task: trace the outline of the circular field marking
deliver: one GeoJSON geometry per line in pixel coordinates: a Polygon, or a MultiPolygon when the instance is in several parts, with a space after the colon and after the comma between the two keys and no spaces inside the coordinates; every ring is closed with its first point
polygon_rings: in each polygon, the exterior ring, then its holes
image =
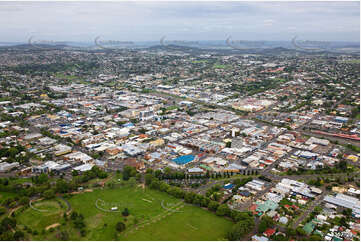
{"type": "Polygon", "coordinates": [[[167,211],[170,212],[184,212],[182,211],[176,210],[176,208],[181,204],[179,203],[176,204],[172,203],[168,203],[164,204],[164,200],[162,200],[161,203],[161,207],[167,211]]]}
{"type": "Polygon", "coordinates": [[[46,209],[41,209],[36,207],[34,203],[33,205],[33,202],[37,202],[39,203],[35,204],[39,206],[44,205],[42,206],[47,205],[56,208],[57,211],[55,212],[59,212],[63,209],[62,208],[59,204],[58,201],[51,200],[47,201],[48,200],[43,200],[31,201],[30,199],[29,203],[29,207],[34,210],[38,212],[44,213],[47,212],[52,212],[52,210],[46,209]]]}
{"type": "Polygon", "coordinates": [[[101,199],[97,199],[95,203],[96,208],[104,212],[111,212],[115,213],[119,213],[123,212],[119,210],[114,210],[102,208],[105,206],[111,205],[109,206],[114,207],[119,207],[117,208],[124,206],[124,204],[120,203],[113,202],[109,203],[108,203],[101,199]]]}

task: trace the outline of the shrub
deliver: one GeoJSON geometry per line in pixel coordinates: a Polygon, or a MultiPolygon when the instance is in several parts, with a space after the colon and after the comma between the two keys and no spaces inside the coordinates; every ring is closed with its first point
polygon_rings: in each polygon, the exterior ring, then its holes
{"type": "Polygon", "coordinates": [[[122,211],[122,215],[126,217],[127,216],[129,215],[129,211],[128,208],[126,208],[122,211]]]}
{"type": "Polygon", "coordinates": [[[125,230],[126,226],[123,222],[118,222],[116,225],[116,230],[119,232],[121,232],[125,230]]]}

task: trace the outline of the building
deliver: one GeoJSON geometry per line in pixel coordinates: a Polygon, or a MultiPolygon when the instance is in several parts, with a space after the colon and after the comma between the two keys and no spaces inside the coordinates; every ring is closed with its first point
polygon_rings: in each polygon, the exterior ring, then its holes
{"type": "Polygon", "coordinates": [[[55,149],[54,153],[57,157],[58,156],[70,153],[72,150],[72,148],[68,146],[61,144],[59,144],[55,146],[54,149],[55,149]]]}
{"type": "Polygon", "coordinates": [[[245,184],[245,187],[250,188],[250,189],[259,191],[263,190],[265,186],[265,182],[259,181],[261,180],[254,179],[253,180],[245,184]]]}
{"type": "Polygon", "coordinates": [[[0,172],[6,172],[11,170],[20,166],[19,162],[7,163],[8,162],[3,162],[1,163],[0,164],[0,172]]]}
{"type": "Polygon", "coordinates": [[[94,165],[95,164],[91,164],[87,163],[89,164],[83,164],[79,166],[73,168],[73,170],[80,171],[78,172],[83,172],[91,170],[94,165]]]}
{"type": "Polygon", "coordinates": [[[352,209],[352,212],[354,216],[359,218],[360,216],[360,200],[357,198],[339,193],[338,193],[334,196],[328,195],[324,197],[324,202],[332,204],[340,207],[352,209]]]}
{"type": "Polygon", "coordinates": [[[144,153],[145,151],[142,149],[141,149],[134,145],[130,144],[125,144],[120,148],[122,148],[124,153],[129,156],[133,157],[144,153]]]}
{"type": "Polygon", "coordinates": [[[186,171],[190,174],[203,174],[204,172],[204,170],[200,168],[196,167],[192,168],[190,168],[186,171]]]}
{"type": "Polygon", "coordinates": [[[304,143],[307,145],[317,144],[321,145],[326,146],[330,144],[330,141],[325,139],[321,139],[313,137],[311,137],[304,143]]]}

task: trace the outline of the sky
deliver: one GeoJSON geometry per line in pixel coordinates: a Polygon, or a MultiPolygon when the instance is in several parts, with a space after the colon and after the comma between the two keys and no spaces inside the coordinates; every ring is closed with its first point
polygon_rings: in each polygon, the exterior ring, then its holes
{"type": "Polygon", "coordinates": [[[359,42],[360,36],[360,2],[213,2],[175,2],[141,2],[137,1],[117,2],[85,2],[0,2],[0,42],[15,41],[20,42],[27,41],[31,37],[39,41],[81,41],[92,42],[99,35],[102,40],[119,41],[159,41],[164,35],[169,40],[225,40],[229,35],[235,40],[290,40],[296,35],[298,39],[320,41],[352,41],[359,42]]]}

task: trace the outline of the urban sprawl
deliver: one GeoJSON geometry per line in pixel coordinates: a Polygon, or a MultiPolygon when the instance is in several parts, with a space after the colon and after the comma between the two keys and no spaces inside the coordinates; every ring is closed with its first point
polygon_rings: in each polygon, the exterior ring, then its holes
{"type": "Polygon", "coordinates": [[[348,54],[279,51],[273,54],[245,54],[216,51],[196,51],[168,46],[134,49],[106,50],[61,48],[57,49],[14,47],[0,48],[0,198],[1,240],[178,240],[313,240],[360,240],[360,178],[359,174],[360,108],[360,67],[359,56],[348,54]],[[163,226],[173,226],[164,230],[188,232],[190,237],[162,231],[163,226]]]}

